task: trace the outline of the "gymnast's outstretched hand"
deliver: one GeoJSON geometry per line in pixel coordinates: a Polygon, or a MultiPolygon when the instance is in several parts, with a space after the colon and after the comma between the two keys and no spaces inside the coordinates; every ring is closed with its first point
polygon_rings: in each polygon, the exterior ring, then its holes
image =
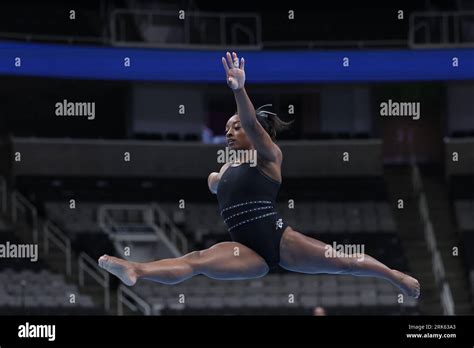
{"type": "Polygon", "coordinates": [[[226,80],[229,87],[233,90],[239,90],[243,88],[245,83],[245,76],[244,65],[245,63],[244,58],[239,59],[236,53],[234,51],[231,55],[228,51],[226,54],[226,58],[222,57],[222,61],[226,74],[226,80]]]}

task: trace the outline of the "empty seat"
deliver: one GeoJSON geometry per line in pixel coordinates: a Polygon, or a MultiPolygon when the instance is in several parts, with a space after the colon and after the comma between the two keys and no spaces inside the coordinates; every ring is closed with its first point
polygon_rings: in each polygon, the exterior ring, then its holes
{"type": "Polygon", "coordinates": [[[242,300],[240,296],[232,295],[234,296],[231,296],[225,297],[223,301],[224,305],[225,306],[233,308],[242,306],[242,300]]]}
{"type": "Polygon", "coordinates": [[[326,202],[317,202],[315,205],[314,209],[315,215],[315,232],[320,233],[324,233],[328,231],[329,230],[330,222],[330,218],[328,210],[328,207],[326,202]]]}
{"type": "Polygon", "coordinates": [[[342,233],[347,231],[347,226],[345,218],[345,213],[344,208],[342,203],[329,203],[328,205],[328,209],[330,218],[330,222],[329,231],[335,233],[342,233]]]}
{"type": "Polygon", "coordinates": [[[376,297],[377,298],[377,302],[379,305],[388,306],[394,306],[398,305],[398,298],[395,294],[393,295],[389,295],[381,294],[376,297]]]}
{"type": "Polygon", "coordinates": [[[357,293],[359,289],[358,288],[355,284],[345,284],[343,285],[339,285],[338,290],[340,294],[353,294],[357,293]]]}
{"type": "Polygon", "coordinates": [[[376,295],[375,291],[372,292],[368,291],[361,291],[359,295],[359,300],[361,305],[364,306],[374,306],[377,304],[376,295]]]}
{"type": "Polygon", "coordinates": [[[209,302],[206,303],[206,297],[202,296],[189,296],[185,298],[185,303],[186,307],[199,308],[206,308],[209,304],[209,302]]]}
{"type": "Polygon", "coordinates": [[[318,296],[314,295],[302,295],[300,301],[301,305],[302,305],[305,307],[313,307],[317,306],[321,304],[320,298],[318,296]]]}
{"type": "Polygon", "coordinates": [[[339,297],[334,295],[322,295],[320,299],[321,301],[321,305],[323,306],[330,307],[339,306],[340,302],[339,301],[339,297]]]}
{"type": "Polygon", "coordinates": [[[362,214],[361,209],[359,204],[355,202],[349,202],[344,205],[345,207],[345,212],[347,224],[347,228],[348,232],[359,232],[363,230],[362,221],[362,214]]]}
{"type": "Polygon", "coordinates": [[[267,307],[278,307],[279,305],[279,297],[271,294],[267,294],[261,298],[261,305],[267,307]]]}
{"type": "Polygon", "coordinates": [[[354,293],[355,294],[346,294],[342,295],[339,297],[339,301],[340,305],[345,306],[352,306],[354,307],[359,306],[360,302],[360,297],[354,293]]]}

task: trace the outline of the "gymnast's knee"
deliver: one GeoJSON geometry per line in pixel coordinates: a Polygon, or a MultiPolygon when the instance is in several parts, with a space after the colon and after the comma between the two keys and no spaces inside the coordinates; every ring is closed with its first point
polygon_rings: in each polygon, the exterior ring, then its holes
{"type": "Polygon", "coordinates": [[[200,250],[198,251],[193,251],[187,254],[182,257],[188,267],[189,266],[193,271],[193,273],[200,273],[201,271],[202,266],[202,262],[204,251],[200,250]]]}

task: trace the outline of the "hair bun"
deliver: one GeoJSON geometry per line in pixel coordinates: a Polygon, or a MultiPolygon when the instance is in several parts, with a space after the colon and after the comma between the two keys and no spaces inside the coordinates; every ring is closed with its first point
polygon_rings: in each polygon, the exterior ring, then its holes
{"type": "Polygon", "coordinates": [[[260,106],[256,111],[256,113],[258,116],[268,118],[270,114],[271,115],[276,116],[276,113],[271,112],[263,109],[268,106],[272,106],[272,104],[267,104],[260,106]]]}

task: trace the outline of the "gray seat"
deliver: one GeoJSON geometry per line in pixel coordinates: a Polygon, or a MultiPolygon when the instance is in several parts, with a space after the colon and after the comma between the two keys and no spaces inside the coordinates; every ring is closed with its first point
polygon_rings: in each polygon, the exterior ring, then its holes
{"type": "Polygon", "coordinates": [[[202,296],[187,296],[185,300],[185,306],[191,308],[204,308],[208,307],[209,302],[206,302],[206,297],[202,296]]]}
{"type": "Polygon", "coordinates": [[[313,307],[317,306],[321,304],[320,297],[315,295],[304,295],[300,297],[302,298],[301,299],[300,303],[305,307],[313,307]]]}
{"type": "Polygon", "coordinates": [[[9,298],[8,296],[8,301],[7,306],[16,307],[20,307],[22,305],[22,301],[20,297],[18,296],[10,296],[9,298]]]}
{"type": "Polygon", "coordinates": [[[347,224],[347,231],[350,232],[359,232],[363,230],[362,223],[362,214],[361,209],[359,204],[355,202],[349,202],[344,204],[347,224]]]}
{"type": "Polygon", "coordinates": [[[262,305],[262,300],[260,295],[255,295],[257,294],[249,296],[244,297],[243,302],[245,306],[250,307],[261,307],[262,305]]]}
{"type": "Polygon", "coordinates": [[[390,295],[380,294],[375,298],[377,298],[377,302],[379,305],[390,306],[397,306],[398,304],[398,299],[396,295],[390,295]]]}
{"type": "Polygon", "coordinates": [[[366,291],[362,291],[359,296],[360,304],[363,306],[373,306],[377,305],[376,295],[375,291],[373,292],[366,291]]]}
{"type": "Polygon", "coordinates": [[[261,302],[262,306],[269,307],[277,307],[279,306],[279,302],[278,297],[273,295],[268,294],[264,294],[266,295],[262,297],[261,302]]]}
{"type": "Polygon", "coordinates": [[[339,293],[346,295],[352,294],[356,294],[358,291],[358,287],[354,284],[345,284],[343,285],[339,285],[339,293]]]}
{"type": "Polygon", "coordinates": [[[229,297],[225,297],[223,301],[224,305],[224,306],[234,308],[240,307],[243,305],[241,297],[237,296],[227,296],[229,297]]]}
{"type": "Polygon", "coordinates": [[[330,203],[328,204],[328,208],[330,219],[330,221],[329,232],[338,233],[342,233],[347,231],[347,226],[345,218],[345,213],[344,209],[343,204],[338,202],[339,203],[330,203]]]}
{"type": "Polygon", "coordinates": [[[356,307],[354,306],[359,306],[360,302],[360,300],[359,296],[354,293],[355,294],[345,294],[340,296],[339,299],[341,305],[344,306],[351,306],[356,307]]]}
{"type": "Polygon", "coordinates": [[[225,307],[224,306],[224,297],[218,296],[209,296],[205,298],[204,305],[209,308],[217,309],[225,307]]]}
{"type": "Polygon", "coordinates": [[[374,203],[373,201],[365,201],[360,203],[360,207],[363,221],[362,224],[365,232],[375,232],[380,229],[379,222],[377,216],[377,214],[374,203]]]}
{"type": "Polygon", "coordinates": [[[9,303],[10,299],[10,296],[8,295],[2,294],[0,297],[0,307],[8,306],[10,302],[9,303]]]}
{"type": "Polygon", "coordinates": [[[339,298],[338,296],[334,295],[322,295],[320,299],[321,300],[321,304],[322,306],[331,307],[339,306],[340,303],[339,298]]]}
{"type": "Polygon", "coordinates": [[[323,201],[316,203],[314,208],[315,216],[315,231],[319,233],[324,233],[328,231],[329,230],[330,222],[330,217],[329,215],[327,203],[323,201]]]}

